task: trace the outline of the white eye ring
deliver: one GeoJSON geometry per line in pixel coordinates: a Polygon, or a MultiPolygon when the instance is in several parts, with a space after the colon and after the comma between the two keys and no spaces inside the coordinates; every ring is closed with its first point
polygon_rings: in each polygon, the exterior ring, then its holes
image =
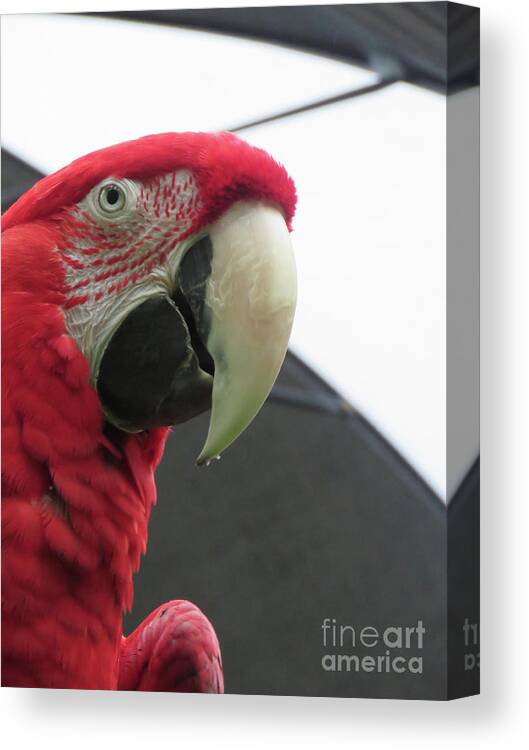
{"type": "Polygon", "coordinates": [[[109,182],[100,188],[98,195],[98,204],[100,209],[106,214],[115,214],[123,210],[127,201],[126,193],[123,187],[117,182],[109,182]]]}

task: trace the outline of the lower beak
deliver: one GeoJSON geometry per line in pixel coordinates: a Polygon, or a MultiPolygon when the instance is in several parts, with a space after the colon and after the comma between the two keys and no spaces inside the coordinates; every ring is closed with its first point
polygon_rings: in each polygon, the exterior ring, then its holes
{"type": "Polygon", "coordinates": [[[285,356],[294,317],[297,292],[295,263],[289,233],[283,216],[276,208],[259,203],[237,203],[212,226],[209,233],[213,249],[210,275],[206,286],[205,303],[206,317],[209,313],[209,330],[205,344],[215,364],[212,399],[212,412],[206,442],[197,460],[200,466],[219,456],[248,426],[264,403],[275,381],[285,356]]]}

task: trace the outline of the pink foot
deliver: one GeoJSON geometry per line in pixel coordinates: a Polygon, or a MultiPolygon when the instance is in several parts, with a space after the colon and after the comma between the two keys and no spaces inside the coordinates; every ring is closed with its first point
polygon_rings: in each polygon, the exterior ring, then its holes
{"type": "Polygon", "coordinates": [[[191,602],[183,600],[173,600],[159,607],[137,627],[133,633],[122,641],[119,671],[118,690],[224,693],[223,671],[219,644],[214,629],[203,613],[191,602]]]}

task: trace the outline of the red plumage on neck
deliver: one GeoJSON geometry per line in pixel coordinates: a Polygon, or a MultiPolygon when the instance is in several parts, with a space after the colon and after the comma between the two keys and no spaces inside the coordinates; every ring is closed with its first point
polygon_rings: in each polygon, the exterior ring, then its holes
{"type": "Polygon", "coordinates": [[[146,548],[148,515],[156,497],[154,470],[162,454],[167,429],[159,429],[137,436],[120,433],[108,437],[97,393],[90,384],[88,364],[65,329],[62,302],[61,264],[55,261],[53,250],[58,238],[47,225],[17,226],[5,233],[3,241],[3,372],[2,403],[3,435],[2,488],[3,685],[115,688],[117,684],[117,661],[122,633],[122,611],[132,604],[132,577],[146,548]],[[31,268],[25,261],[32,257],[31,268]],[[34,264],[40,259],[40,270],[34,264]]]}

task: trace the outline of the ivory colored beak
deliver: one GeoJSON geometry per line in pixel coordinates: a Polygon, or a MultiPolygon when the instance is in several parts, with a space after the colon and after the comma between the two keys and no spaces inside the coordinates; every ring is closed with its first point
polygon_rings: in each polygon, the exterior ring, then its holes
{"type": "Polygon", "coordinates": [[[297,293],[295,262],[289,234],[284,218],[278,209],[261,203],[240,202],[231,207],[209,230],[213,251],[211,273],[207,282],[206,303],[211,318],[206,346],[215,363],[212,399],[212,412],[206,442],[197,460],[198,465],[206,464],[218,457],[246,428],[257,414],[271,390],[285,357],[294,316],[297,293]]]}

